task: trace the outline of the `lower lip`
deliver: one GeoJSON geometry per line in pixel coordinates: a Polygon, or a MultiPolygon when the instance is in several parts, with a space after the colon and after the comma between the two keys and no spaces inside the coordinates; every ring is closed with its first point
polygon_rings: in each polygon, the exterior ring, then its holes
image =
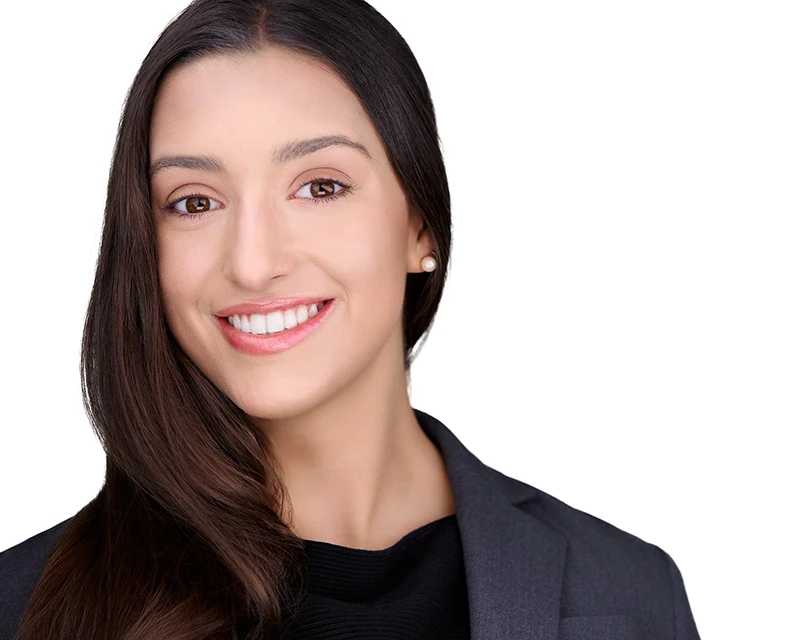
{"type": "Polygon", "coordinates": [[[275,334],[253,334],[242,332],[231,325],[225,317],[215,317],[223,335],[231,346],[240,352],[250,355],[267,355],[279,353],[287,350],[302,342],[316,330],[325,320],[336,304],[336,300],[329,300],[325,305],[314,317],[290,329],[275,334]]]}

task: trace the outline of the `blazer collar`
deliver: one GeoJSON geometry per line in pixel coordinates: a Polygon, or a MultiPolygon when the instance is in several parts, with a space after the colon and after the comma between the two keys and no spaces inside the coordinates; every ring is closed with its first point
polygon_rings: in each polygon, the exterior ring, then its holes
{"type": "Polygon", "coordinates": [[[535,500],[538,492],[535,488],[508,477],[485,465],[467,449],[445,425],[427,413],[414,409],[419,424],[442,454],[449,476],[456,506],[456,515],[462,542],[467,585],[471,635],[472,640],[556,640],[558,636],[561,590],[567,544],[565,538],[533,515],[520,509],[518,505],[535,500]]]}

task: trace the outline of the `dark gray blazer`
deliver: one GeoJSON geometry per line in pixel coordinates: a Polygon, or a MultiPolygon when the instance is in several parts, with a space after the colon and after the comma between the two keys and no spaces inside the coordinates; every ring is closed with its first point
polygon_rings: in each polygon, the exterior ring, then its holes
{"type": "MultiPolygon", "coordinates": [[[[426,413],[415,409],[419,424],[443,454],[453,490],[465,561],[471,634],[472,640],[691,640],[699,639],[680,572],[670,556],[659,548],[576,509],[524,483],[508,477],[478,461],[445,425],[426,413]]],[[[50,549],[70,520],[66,520],[0,554],[0,640],[10,640],[50,549]]]]}

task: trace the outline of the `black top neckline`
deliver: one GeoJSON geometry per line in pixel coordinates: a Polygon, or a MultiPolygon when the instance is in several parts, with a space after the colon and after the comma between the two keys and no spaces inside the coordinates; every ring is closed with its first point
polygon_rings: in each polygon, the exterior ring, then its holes
{"type": "Polygon", "coordinates": [[[409,532],[392,545],[383,549],[365,549],[346,546],[328,542],[308,539],[302,539],[309,554],[325,552],[343,554],[343,556],[355,558],[361,556],[366,559],[396,554],[401,552],[407,547],[419,541],[435,529],[456,520],[456,514],[450,514],[425,524],[409,532]]]}
{"type": "Polygon", "coordinates": [[[307,585],[309,591],[323,597],[348,602],[384,602],[406,593],[406,589],[412,589],[412,585],[402,586],[410,579],[419,579],[430,571],[426,566],[432,556],[443,557],[452,553],[460,556],[462,549],[453,547],[459,537],[456,516],[452,514],[428,523],[408,533],[389,547],[377,550],[354,548],[326,542],[309,540],[305,541],[305,552],[310,568],[307,585]]]}

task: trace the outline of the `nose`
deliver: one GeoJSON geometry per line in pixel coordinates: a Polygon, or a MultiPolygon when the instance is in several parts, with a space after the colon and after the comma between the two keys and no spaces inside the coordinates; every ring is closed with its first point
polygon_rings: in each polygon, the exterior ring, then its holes
{"type": "Polygon", "coordinates": [[[242,289],[264,292],[272,286],[275,280],[289,273],[292,267],[290,256],[291,233],[279,207],[262,202],[243,205],[231,213],[228,239],[223,270],[225,277],[232,283],[242,289]]]}

